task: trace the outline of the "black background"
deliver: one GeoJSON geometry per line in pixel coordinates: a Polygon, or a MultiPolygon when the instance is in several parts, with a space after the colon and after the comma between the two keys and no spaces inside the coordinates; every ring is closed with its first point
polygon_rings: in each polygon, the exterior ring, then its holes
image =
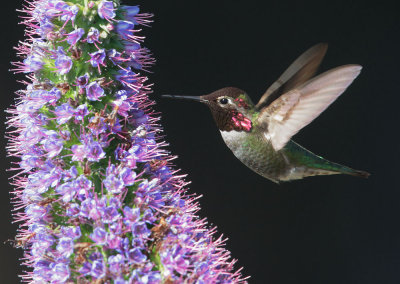
{"type": "MultiPolygon", "coordinates": [[[[146,44],[153,52],[158,61],[149,77],[154,86],[153,99],[157,101],[156,110],[162,112],[162,121],[170,151],[180,156],[175,162],[193,183],[189,186],[190,193],[202,194],[200,215],[208,217],[209,223],[218,226],[218,231],[228,237],[227,247],[238,260],[237,268],[244,266],[243,274],[252,276],[249,283],[400,283],[399,180],[399,147],[398,143],[399,119],[399,84],[400,21],[396,1],[283,1],[177,1],[124,1],[131,5],[140,4],[143,11],[155,13],[153,28],[144,28],[146,44]],[[362,73],[349,88],[334,104],[312,123],[295,136],[295,140],[307,148],[333,161],[371,172],[371,177],[365,180],[347,176],[314,177],[277,185],[257,175],[240,163],[224,144],[207,108],[201,104],[161,99],[159,94],[196,95],[206,94],[225,86],[235,86],[246,90],[255,101],[294,59],[308,48],[318,42],[328,42],[330,47],[320,70],[324,71],[343,64],[358,63],[364,67],[362,73]]],[[[6,71],[15,57],[12,48],[22,36],[22,26],[17,26],[15,9],[21,7],[21,1],[6,1],[2,6],[1,84],[3,109],[13,102],[13,92],[22,86],[15,82],[17,77],[6,71]]],[[[21,256],[14,248],[0,243],[1,283],[18,283],[19,264],[17,258],[21,256]]],[[[8,175],[2,171],[0,242],[13,237],[17,227],[11,223],[8,175]]],[[[2,149],[2,168],[8,168],[10,162],[2,149]]]]}

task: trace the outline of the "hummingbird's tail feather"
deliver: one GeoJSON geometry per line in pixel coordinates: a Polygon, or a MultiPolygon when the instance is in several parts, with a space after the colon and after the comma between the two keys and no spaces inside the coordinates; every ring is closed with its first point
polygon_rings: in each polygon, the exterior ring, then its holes
{"type": "Polygon", "coordinates": [[[356,170],[349,168],[345,167],[348,169],[350,169],[350,171],[341,171],[338,173],[345,174],[346,174],[358,177],[364,178],[368,178],[370,175],[371,174],[365,171],[357,170],[356,170]]]}
{"type": "Polygon", "coordinates": [[[322,165],[316,166],[312,168],[310,167],[306,168],[302,168],[301,173],[293,174],[295,175],[290,176],[290,179],[295,179],[312,176],[323,175],[333,175],[342,174],[354,176],[356,177],[367,178],[370,174],[367,172],[359,170],[355,170],[326,160],[326,161],[325,165],[322,165]]]}
{"type": "Polygon", "coordinates": [[[291,162],[298,166],[305,166],[306,168],[303,173],[303,177],[307,176],[324,175],[344,174],[358,177],[367,178],[371,174],[365,171],[356,170],[346,166],[336,163],[332,162],[321,157],[317,155],[304,148],[293,141],[290,141],[285,148],[291,151],[286,152],[291,162]]]}
{"type": "Polygon", "coordinates": [[[323,157],[316,156],[314,161],[307,165],[307,167],[303,172],[304,177],[308,176],[325,175],[329,175],[342,174],[354,176],[356,177],[367,178],[369,177],[370,173],[366,172],[367,171],[356,170],[343,165],[332,162],[322,158],[323,157]]]}

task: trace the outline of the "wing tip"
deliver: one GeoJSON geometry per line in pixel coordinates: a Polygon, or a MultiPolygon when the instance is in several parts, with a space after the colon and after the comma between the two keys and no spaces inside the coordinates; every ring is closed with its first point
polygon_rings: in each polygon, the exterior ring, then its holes
{"type": "Polygon", "coordinates": [[[345,65],[342,67],[347,67],[351,73],[351,82],[356,78],[358,77],[362,70],[362,66],[358,64],[348,64],[350,65],[345,65]]]}
{"type": "Polygon", "coordinates": [[[328,48],[328,43],[324,42],[321,42],[315,45],[315,47],[317,47],[321,49],[321,50],[325,50],[325,53],[328,48]]]}
{"type": "Polygon", "coordinates": [[[361,71],[363,67],[361,65],[357,64],[350,64],[346,65],[343,65],[337,68],[343,69],[341,68],[346,69],[348,69],[352,71],[356,74],[358,75],[361,71]]]}
{"type": "MultiPolygon", "coordinates": [[[[335,76],[332,74],[340,74],[345,77],[346,77],[350,80],[350,84],[361,72],[362,68],[362,66],[358,64],[348,64],[346,65],[339,66],[337,67],[329,70],[310,80],[309,82],[315,81],[318,77],[318,79],[322,78],[326,75],[330,75],[335,76]]],[[[307,84],[308,82],[304,83],[307,84]]]]}

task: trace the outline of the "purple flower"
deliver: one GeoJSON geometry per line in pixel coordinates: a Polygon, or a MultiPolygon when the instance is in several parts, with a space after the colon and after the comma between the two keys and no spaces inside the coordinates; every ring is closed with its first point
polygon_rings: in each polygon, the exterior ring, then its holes
{"type": "Polygon", "coordinates": [[[133,22],[129,21],[119,20],[121,21],[117,21],[116,28],[116,30],[121,38],[125,39],[129,38],[132,34],[134,27],[135,26],[133,22]]]}
{"type": "Polygon", "coordinates": [[[135,249],[131,249],[128,253],[128,258],[134,262],[136,264],[140,264],[146,261],[147,257],[141,252],[140,248],[133,248],[135,249]]]}
{"type": "Polygon", "coordinates": [[[77,189],[72,182],[68,182],[61,185],[56,188],[56,192],[61,195],[62,195],[62,200],[67,203],[73,199],[77,191],[77,189]]]}
{"type": "Polygon", "coordinates": [[[89,43],[91,43],[100,42],[98,41],[99,37],[99,33],[98,29],[97,29],[93,27],[92,26],[89,30],[87,37],[87,42],[89,43]]]}
{"type": "Polygon", "coordinates": [[[46,18],[44,18],[41,22],[39,27],[36,29],[37,33],[41,35],[42,37],[47,38],[48,38],[48,35],[52,33],[54,28],[54,24],[50,22],[50,20],[46,18]]]}
{"type": "Polygon", "coordinates": [[[129,111],[130,119],[129,117],[129,122],[137,126],[139,126],[147,123],[149,119],[148,115],[145,114],[145,112],[139,109],[131,109],[130,113],[129,111]]]}
{"type": "Polygon", "coordinates": [[[125,186],[129,186],[134,184],[136,176],[136,173],[130,169],[125,167],[121,170],[120,175],[119,173],[121,179],[125,185],[125,186]]]}
{"type": "Polygon", "coordinates": [[[105,152],[104,152],[102,147],[99,142],[95,141],[87,140],[88,141],[83,141],[84,144],[80,145],[74,145],[70,148],[73,153],[72,160],[75,161],[83,161],[86,157],[89,161],[93,162],[97,162],[105,157],[105,152]]]}
{"type": "Polygon", "coordinates": [[[107,56],[110,61],[115,65],[116,65],[124,61],[122,57],[122,54],[114,49],[112,49],[107,51],[107,56]]]}
{"type": "Polygon", "coordinates": [[[121,10],[123,11],[123,15],[124,15],[126,19],[135,23],[135,17],[139,12],[139,6],[121,6],[121,10]]]}
{"type": "Polygon", "coordinates": [[[110,249],[116,249],[120,248],[120,246],[122,238],[117,235],[116,235],[112,233],[108,233],[106,237],[107,248],[108,247],[110,249]]]}
{"type": "Polygon", "coordinates": [[[26,214],[28,214],[33,219],[39,220],[40,219],[44,218],[47,213],[47,210],[44,208],[36,204],[29,204],[25,209],[26,214]]]}
{"type": "Polygon", "coordinates": [[[124,117],[128,117],[128,113],[132,106],[127,95],[127,92],[122,90],[122,91],[117,92],[115,95],[117,99],[113,101],[114,105],[118,106],[118,114],[124,117]]]}
{"type": "Polygon", "coordinates": [[[124,263],[124,257],[120,254],[116,254],[118,255],[113,255],[108,258],[109,270],[110,268],[111,273],[118,275],[122,272],[122,266],[124,263]]]}
{"type": "Polygon", "coordinates": [[[97,259],[99,260],[95,260],[92,264],[91,271],[91,277],[92,275],[95,279],[99,279],[104,277],[105,275],[105,267],[103,262],[101,259],[97,259]]]}
{"type": "Polygon", "coordinates": [[[128,284],[129,282],[124,280],[122,277],[119,277],[114,280],[114,284],[128,284]]]}
{"type": "Polygon", "coordinates": [[[80,40],[84,33],[84,29],[80,28],[78,28],[68,34],[67,35],[67,41],[70,45],[74,45],[80,40]]]}
{"type": "Polygon", "coordinates": [[[118,177],[112,174],[110,175],[108,175],[106,179],[104,181],[104,185],[107,190],[114,194],[116,194],[121,193],[121,192],[124,187],[124,182],[118,177]]]}
{"type": "Polygon", "coordinates": [[[93,82],[86,86],[86,90],[87,98],[92,101],[95,101],[104,96],[104,91],[97,82],[93,82]]]}
{"type": "Polygon", "coordinates": [[[129,53],[129,54],[134,52],[140,49],[141,47],[139,43],[131,41],[123,41],[124,46],[125,50],[125,52],[129,53]]]}
{"type": "Polygon", "coordinates": [[[104,49],[101,49],[97,51],[89,54],[91,57],[90,62],[93,67],[99,67],[99,65],[104,65],[104,60],[106,55],[104,49]]]}
{"type": "Polygon", "coordinates": [[[61,96],[61,91],[57,88],[52,88],[51,90],[43,93],[42,98],[45,102],[47,102],[51,104],[53,104],[59,100],[61,96]]]}
{"type": "Polygon", "coordinates": [[[132,226],[132,230],[135,236],[142,238],[147,237],[150,235],[150,231],[147,227],[146,223],[144,222],[137,222],[132,226]]]}
{"type": "Polygon", "coordinates": [[[81,205],[80,215],[87,218],[95,220],[99,220],[101,217],[101,212],[102,208],[100,203],[99,205],[96,200],[88,198],[89,199],[84,200],[81,205]]]}
{"type": "Polygon", "coordinates": [[[61,263],[57,263],[52,270],[52,273],[49,274],[49,277],[51,274],[51,279],[52,283],[63,283],[68,279],[70,275],[70,271],[68,265],[69,264],[61,263]]]}
{"type": "Polygon", "coordinates": [[[21,157],[20,167],[28,171],[32,169],[33,168],[39,167],[42,163],[42,161],[37,157],[27,153],[21,157]]]}
{"type": "Polygon", "coordinates": [[[92,181],[91,181],[83,175],[80,175],[74,182],[76,185],[78,187],[88,191],[89,190],[92,188],[92,181]]]}
{"type": "Polygon", "coordinates": [[[99,227],[96,227],[93,232],[90,236],[92,240],[98,244],[105,244],[106,236],[107,233],[106,232],[103,228],[99,227]]]}
{"type": "Polygon", "coordinates": [[[64,237],[60,239],[58,244],[56,248],[59,253],[64,257],[68,258],[73,252],[73,248],[74,244],[72,239],[67,237],[64,237]]]}
{"type": "Polygon", "coordinates": [[[67,123],[70,118],[74,115],[75,111],[69,104],[70,103],[65,103],[55,108],[54,112],[57,118],[57,123],[62,124],[67,123]]]}
{"type": "Polygon", "coordinates": [[[66,216],[71,217],[76,217],[80,212],[80,208],[78,204],[73,203],[69,205],[66,210],[66,216]]]}
{"type": "MultiPolygon", "coordinates": [[[[162,280],[160,272],[156,271],[144,271],[141,273],[135,273],[135,271],[130,279],[133,283],[139,283],[156,284],[160,283],[162,280]]],[[[196,281],[196,284],[205,284],[198,281],[196,281]]]]}
{"type": "Polygon", "coordinates": [[[75,115],[75,119],[79,121],[83,121],[85,116],[86,116],[90,113],[89,112],[86,105],[81,105],[77,107],[74,114],[75,115]]]}
{"type": "Polygon", "coordinates": [[[81,88],[86,87],[86,86],[88,83],[89,79],[89,75],[88,74],[84,74],[86,75],[79,76],[76,80],[77,85],[81,88]]]}
{"type": "Polygon", "coordinates": [[[91,263],[87,261],[83,263],[82,267],[79,268],[79,272],[83,275],[88,276],[90,274],[92,265],[91,264],[91,263]]]}
{"type": "Polygon", "coordinates": [[[121,216],[116,208],[112,206],[109,206],[104,209],[102,218],[103,222],[107,224],[116,222],[121,216]]]}
{"type": "Polygon", "coordinates": [[[125,224],[126,225],[130,227],[131,226],[139,219],[140,215],[140,209],[138,208],[133,208],[126,206],[125,206],[123,210],[125,218],[124,220],[125,224]]]}
{"type": "Polygon", "coordinates": [[[62,12],[61,20],[63,21],[67,21],[72,20],[70,21],[74,22],[76,16],[79,11],[79,10],[78,6],[74,5],[70,6],[68,5],[59,10],[62,12]]]}
{"type": "Polygon", "coordinates": [[[33,245],[32,247],[32,251],[33,255],[39,258],[43,256],[45,254],[46,250],[47,249],[53,245],[55,241],[53,237],[46,232],[45,230],[40,230],[42,231],[37,232],[35,236],[36,241],[33,245]]]}
{"type": "Polygon", "coordinates": [[[66,181],[76,178],[78,174],[77,168],[74,166],[72,166],[69,170],[65,171],[64,170],[64,175],[63,180],[66,181]]]}
{"type": "MultiPolygon", "coordinates": [[[[123,233],[124,226],[123,228],[123,224],[120,219],[117,223],[114,223],[109,225],[109,229],[110,233],[118,235],[121,235],[122,231],[123,233]]],[[[110,198],[110,200],[112,199],[114,198],[110,198]]],[[[118,207],[120,207],[119,205],[118,207]]]]}
{"type": "Polygon", "coordinates": [[[43,68],[44,63],[40,55],[36,54],[32,54],[28,56],[23,62],[26,67],[25,73],[31,72],[35,72],[43,68]]]}
{"type": "Polygon", "coordinates": [[[44,193],[48,190],[50,186],[54,187],[57,186],[61,177],[58,169],[52,164],[48,161],[42,165],[40,170],[30,174],[28,177],[29,184],[27,184],[26,189],[27,189],[26,193],[35,195],[36,193],[40,194],[44,193]],[[47,165],[53,168],[50,170],[44,169],[47,165]]]}
{"type": "Polygon", "coordinates": [[[73,240],[79,239],[81,236],[82,235],[81,230],[79,226],[77,227],[67,227],[63,226],[62,228],[61,226],[61,233],[65,236],[72,239],[73,240]]]}
{"type": "Polygon", "coordinates": [[[99,142],[93,142],[89,144],[87,144],[87,157],[89,161],[97,162],[105,157],[105,153],[102,148],[99,142]]]}
{"type": "Polygon", "coordinates": [[[129,69],[122,69],[118,71],[118,75],[115,76],[117,80],[118,80],[125,86],[129,86],[127,85],[133,84],[137,82],[137,74],[133,72],[129,69]]]}
{"type": "Polygon", "coordinates": [[[59,138],[58,134],[54,131],[50,130],[46,132],[47,137],[42,140],[41,143],[43,145],[43,149],[47,152],[47,157],[52,158],[59,154],[62,151],[64,142],[63,141],[63,140],[59,138]]]}
{"type": "MultiPolygon", "coordinates": [[[[44,10],[40,12],[45,15],[45,16],[50,18],[62,15],[62,12],[66,11],[69,7],[69,5],[62,1],[54,0],[49,0],[51,1],[47,1],[47,6],[40,7],[44,10]]],[[[42,4],[46,5],[45,3],[42,4]]]]}
{"type": "Polygon", "coordinates": [[[115,197],[110,197],[108,200],[108,205],[117,208],[115,209],[119,209],[121,206],[121,202],[119,198],[115,197]]]}
{"type": "Polygon", "coordinates": [[[74,161],[83,161],[83,160],[86,156],[86,150],[85,145],[72,145],[71,150],[73,154],[72,159],[74,161]]]}
{"type": "Polygon", "coordinates": [[[63,75],[68,73],[72,67],[72,63],[73,65],[71,58],[65,55],[65,53],[62,47],[59,47],[57,53],[57,57],[55,61],[55,66],[57,69],[60,75],[63,75]]]}
{"type": "Polygon", "coordinates": [[[21,140],[25,142],[27,146],[36,144],[37,143],[42,139],[44,134],[44,130],[40,127],[36,125],[30,125],[30,127],[25,129],[21,132],[21,140]]]}
{"type": "Polygon", "coordinates": [[[115,10],[112,1],[101,1],[99,5],[98,6],[98,14],[100,18],[109,20],[110,19],[114,18],[116,15],[114,11],[115,10]]]}
{"type": "Polygon", "coordinates": [[[142,219],[146,222],[150,224],[151,224],[156,221],[156,218],[152,210],[150,209],[146,209],[146,210],[143,214],[142,219]]]}

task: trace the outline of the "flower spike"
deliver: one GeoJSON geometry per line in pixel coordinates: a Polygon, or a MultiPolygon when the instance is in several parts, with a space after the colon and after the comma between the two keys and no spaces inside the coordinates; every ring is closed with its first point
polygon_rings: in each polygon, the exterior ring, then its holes
{"type": "Polygon", "coordinates": [[[214,237],[215,229],[211,229],[195,214],[199,209],[196,196],[187,195],[185,187],[187,183],[170,162],[174,159],[163,147],[167,144],[160,137],[161,127],[156,123],[159,119],[151,109],[153,102],[147,97],[151,90],[143,73],[155,62],[148,50],[142,46],[143,36],[138,35],[138,26],[151,23],[151,14],[141,14],[138,6],[120,6],[119,1],[55,0],[33,0],[26,3],[23,11],[27,16],[22,17],[28,38],[16,48],[23,60],[14,64],[16,72],[25,72],[30,81],[25,90],[19,91],[16,105],[8,110],[8,155],[19,158],[18,173],[13,176],[15,212],[14,220],[21,223],[15,244],[24,249],[25,274],[21,276],[22,281],[31,283],[245,283],[239,271],[234,272],[229,252],[223,248],[224,239],[214,237]]]}

